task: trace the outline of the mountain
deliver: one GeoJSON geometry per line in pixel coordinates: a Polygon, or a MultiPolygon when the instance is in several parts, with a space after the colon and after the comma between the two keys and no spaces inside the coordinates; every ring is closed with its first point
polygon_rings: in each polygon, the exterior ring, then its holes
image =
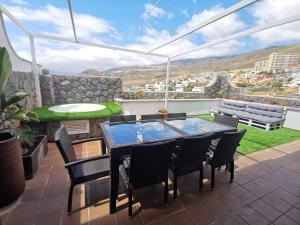
{"type": "MultiPolygon", "coordinates": [[[[300,44],[293,44],[295,45],[275,46],[263,49],[231,56],[185,59],[176,60],[171,62],[170,73],[171,79],[180,78],[195,77],[204,72],[217,72],[235,70],[249,68],[253,68],[256,61],[267,59],[271,53],[275,52],[280,53],[291,53],[300,54],[300,44]]],[[[84,71],[84,74],[100,75],[105,76],[114,76],[123,78],[123,84],[126,88],[132,85],[143,85],[146,83],[152,83],[165,80],[166,70],[165,64],[154,64],[156,65],[142,66],[134,66],[114,68],[106,71],[97,71],[90,68],[91,73],[84,71]]]]}

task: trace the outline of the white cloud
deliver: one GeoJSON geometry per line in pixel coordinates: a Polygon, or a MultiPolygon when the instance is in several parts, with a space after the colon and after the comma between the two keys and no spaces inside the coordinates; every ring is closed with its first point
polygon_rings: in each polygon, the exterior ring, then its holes
{"type": "Polygon", "coordinates": [[[192,0],[193,3],[197,3],[197,0],[192,0]]]}
{"type": "MultiPolygon", "coordinates": [[[[211,24],[196,31],[196,34],[201,34],[206,41],[210,41],[217,38],[226,36],[230,34],[234,33],[246,27],[246,26],[237,14],[232,14],[230,15],[225,17],[211,24]]],[[[210,9],[202,11],[197,14],[194,14],[190,20],[184,24],[180,26],[177,30],[178,33],[186,32],[203,21],[211,17],[224,10],[225,9],[219,6],[215,6],[210,9]]]]}
{"type": "Polygon", "coordinates": [[[29,3],[27,1],[23,0],[11,0],[12,3],[19,5],[29,5],[29,3]]]}
{"type": "Polygon", "coordinates": [[[187,9],[183,9],[185,10],[181,10],[181,14],[185,16],[186,17],[190,16],[189,15],[187,9]]]}
{"type": "MultiPolygon", "coordinates": [[[[47,32],[57,35],[72,38],[73,36],[73,32],[69,12],[66,8],[58,8],[51,5],[46,6],[38,9],[34,9],[18,6],[5,6],[16,18],[20,20],[25,21],[35,22],[43,26],[47,26],[47,30],[52,29],[54,32],[47,32]]],[[[113,38],[118,36],[114,27],[110,23],[105,20],[101,18],[95,17],[88,14],[80,13],[74,13],[74,19],[76,27],[77,36],[83,39],[97,39],[96,36],[103,33],[109,33],[113,38]]]]}
{"type": "Polygon", "coordinates": [[[146,3],[145,6],[145,10],[142,16],[143,16],[144,19],[151,18],[149,17],[154,17],[158,18],[163,16],[167,14],[166,13],[163,9],[156,6],[150,3],[146,3]]]}
{"type": "Polygon", "coordinates": [[[168,13],[167,17],[169,20],[174,18],[175,17],[174,13],[168,13]]]}
{"type": "MultiPolygon", "coordinates": [[[[92,68],[103,70],[118,66],[145,65],[165,62],[165,59],[160,58],[109,50],[93,47],[36,39],[37,62],[52,71],[63,72],[80,72],[85,69],[92,68]]],[[[17,7],[13,7],[14,13],[19,19],[50,25],[56,28],[55,33],[72,36],[71,24],[60,18],[70,18],[67,10],[54,7],[49,5],[44,8],[34,10],[26,8],[17,7]],[[31,18],[26,16],[31,14],[31,18]]],[[[96,38],[96,34],[101,33],[117,33],[116,29],[103,19],[97,18],[87,14],[79,14],[75,13],[75,18],[78,23],[77,25],[82,36],[92,38],[96,38]]],[[[157,30],[153,28],[146,28],[145,33],[137,38],[137,42],[124,47],[145,51],[165,42],[174,37],[168,30],[157,30]]],[[[198,31],[196,35],[203,37],[206,42],[221,35],[226,35],[240,29],[245,25],[239,19],[237,15],[232,15],[230,18],[218,24],[211,25],[212,27],[198,31]]],[[[184,57],[198,57],[221,56],[233,54],[245,43],[238,41],[225,42],[226,43],[189,54],[184,57]]],[[[191,39],[186,37],[175,42],[156,51],[158,53],[170,55],[174,55],[197,48],[200,44],[195,42],[191,39]]],[[[199,13],[193,16],[188,22],[177,28],[177,34],[197,24],[200,20],[208,17],[222,9],[218,6],[213,8],[199,13]]],[[[26,48],[21,46],[21,41],[15,38],[15,43],[19,45],[17,50],[20,55],[29,58],[31,53],[26,48]]],[[[165,16],[169,15],[165,12],[165,16]]]]}
{"type": "MultiPolygon", "coordinates": [[[[276,20],[282,19],[299,13],[300,5],[300,0],[266,0],[258,3],[250,10],[256,20],[256,24],[259,25],[266,24],[276,20]]],[[[252,34],[252,38],[256,40],[261,46],[266,46],[272,44],[276,42],[291,41],[300,40],[300,22],[294,22],[289,24],[281,26],[260,32],[253,35],[252,34]]]]}

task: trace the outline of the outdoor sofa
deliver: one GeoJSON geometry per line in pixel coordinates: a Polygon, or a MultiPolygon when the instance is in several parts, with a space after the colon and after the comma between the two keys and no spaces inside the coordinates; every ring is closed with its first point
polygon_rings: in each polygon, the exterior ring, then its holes
{"type": "Polygon", "coordinates": [[[258,103],[244,102],[240,101],[228,100],[223,100],[217,107],[212,109],[211,112],[215,114],[220,114],[234,116],[239,118],[239,122],[252,126],[262,128],[267,130],[271,130],[276,129],[282,127],[285,117],[286,111],[285,107],[258,103]]]}

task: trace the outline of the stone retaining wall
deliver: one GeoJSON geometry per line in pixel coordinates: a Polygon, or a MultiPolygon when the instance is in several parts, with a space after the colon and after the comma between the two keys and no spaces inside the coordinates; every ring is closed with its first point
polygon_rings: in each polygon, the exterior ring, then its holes
{"type": "MultiPolygon", "coordinates": [[[[121,97],[121,98],[126,100],[143,99],[164,99],[165,97],[165,92],[158,92],[150,91],[142,92],[140,91],[136,92],[132,91],[128,91],[124,92],[123,90],[121,97]]],[[[198,99],[205,98],[205,94],[201,93],[189,92],[169,92],[168,95],[169,99],[198,99]]]]}
{"type": "Polygon", "coordinates": [[[9,82],[19,91],[23,91],[27,93],[28,95],[24,100],[18,103],[19,105],[23,106],[26,110],[30,111],[36,107],[37,105],[37,99],[35,89],[34,75],[30,72],[21,72],[13,71],[9,79],[9,82]]]}
{"type": "Polygon", "coordinates": [[[112,101],[116,98],[120,98],[122,91],[122,80],[119,78],[111,78],[92,76],[88,76],[54,75],[48,75],[46,76],[40,76],[41,85],[42,93],[42,98],[43,104],[62,103],[71,103],[94,102],[112,101]]]}
{"type": "Polygon", "coordinates": [[[300,108],[300,99],[294,98],[279,97],[271,96],[264,96],[246,95],[240,95],[232,98],[232,99],[245,101],[252,102],[263,103],[268,104],[285,106],[292,107],[300,108]]]}

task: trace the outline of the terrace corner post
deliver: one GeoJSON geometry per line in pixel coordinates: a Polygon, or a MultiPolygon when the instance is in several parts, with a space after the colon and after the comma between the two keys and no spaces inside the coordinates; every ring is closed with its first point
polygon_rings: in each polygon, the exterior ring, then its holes
{"type": "Polygon", "coordinates": [[[164,107],[167,111],[168,103],[168,94],[169,80],[170,64],[170,58],[168,57],[167,69],[166,78],[165,94],[165,100],[164,107]]]}
{"type": "Polygon", "coordinates": [[[38,107],[41,107],[42,105],[41,94],[39,78],[38,65],[37,67],[36,56],[35,49],[34,38],[32,34],[29,34],[30,46],[31,51],[32,65],[32,71],[34,76],[35,84],[36,95],[37,99],[37,103],[38,107]]]}

